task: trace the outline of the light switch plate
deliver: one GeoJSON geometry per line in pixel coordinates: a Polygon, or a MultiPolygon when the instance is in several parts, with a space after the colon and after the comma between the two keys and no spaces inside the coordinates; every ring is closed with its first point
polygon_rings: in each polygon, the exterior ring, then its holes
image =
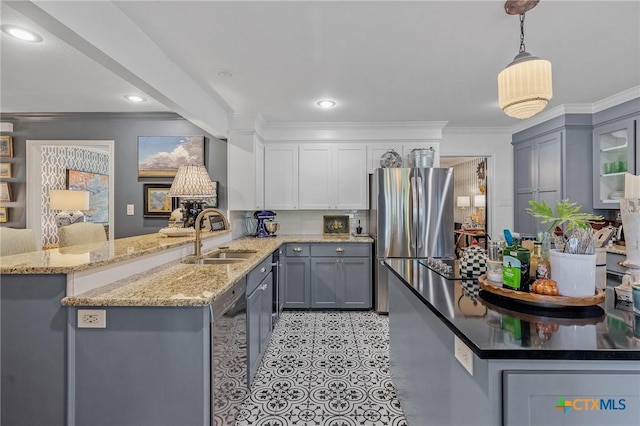
{"type": "Polygon", "coordinates": [[[462,366],[473,376],[473,353],[469,347],[460,339],[456,336],[454,336],[454,351],[455,357],[462,366]]]}
{"type": "Polygon", "coordinates": [[[127,215],[134,215],[134,204],[127,204],[127,215]]]}

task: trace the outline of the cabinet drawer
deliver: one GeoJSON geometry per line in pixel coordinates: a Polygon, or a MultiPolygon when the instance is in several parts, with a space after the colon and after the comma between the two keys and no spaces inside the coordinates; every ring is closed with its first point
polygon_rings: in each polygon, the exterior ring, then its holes
{"type": "Polygon", "coordinates": [[[310,248],[309,244],[287,244],[285,250],[285,255],[288,257],[308,257],[310,253],[310,248]]]}
{"type": "Polygon", "coordinates": [[[333,257],[337,256],[344,257],[368,257],[370,254],[371,248],[370,244],[348,243],[341,244],[337,243],[324,243],[322,244],[316,244],[311,246],[311,253],[312,257],[333,257]]]}
{"type": "Polygon", "coordinates": [[[251,271],[247,275],[247,295],[250,295],[258,286],[265,277],[271,272],[272,268],[271,264],[272,262],[271,256],[269,256],[251,271]]]}

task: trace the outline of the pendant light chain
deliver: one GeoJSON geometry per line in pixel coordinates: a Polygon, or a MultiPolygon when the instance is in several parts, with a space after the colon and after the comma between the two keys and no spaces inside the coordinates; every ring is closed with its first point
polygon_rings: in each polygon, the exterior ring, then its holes
{"type": "Polygon", "coordinates": [[[522,53],[526,51],[524,39],[524,27],[525,15],[524,13],[520,15],[519,14],[520,20],[520,44],[519,53],[522,53]]]}

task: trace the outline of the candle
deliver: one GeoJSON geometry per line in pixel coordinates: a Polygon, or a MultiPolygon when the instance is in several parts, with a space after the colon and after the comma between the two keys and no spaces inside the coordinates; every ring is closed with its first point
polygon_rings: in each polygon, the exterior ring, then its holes
{"type": "Polygon", "coordinates": [[[629,199],[636,199],[640,198],[640,176],[636,176],[626,172],[625,177],[625,194],[624,198],[629,199]]]}

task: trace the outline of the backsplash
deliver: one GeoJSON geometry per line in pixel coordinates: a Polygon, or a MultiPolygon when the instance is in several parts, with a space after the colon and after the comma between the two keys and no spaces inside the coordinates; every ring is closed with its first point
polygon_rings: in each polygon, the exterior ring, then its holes
{"type": "MultiPolygon", "coordinates": [[[[350,231],[355,234],[359,219],[363,235],[368,235],[368,211],[364,210],[328,210],[324,211],[310,210],[300,210],[298,211],[275,211],[276,215],[275,221],[280,224],[280,228],[277,234],[282,235],[318,235],[323,233],[323,215],[354,215],[350,220],[350,231]]],[[[253,212],[234,211],[229,213],[229,218],[233,231],[232,237],[237,238],[243,235],[249,235],[255,233],[256,222],[253,218],[253,212]]]]}

